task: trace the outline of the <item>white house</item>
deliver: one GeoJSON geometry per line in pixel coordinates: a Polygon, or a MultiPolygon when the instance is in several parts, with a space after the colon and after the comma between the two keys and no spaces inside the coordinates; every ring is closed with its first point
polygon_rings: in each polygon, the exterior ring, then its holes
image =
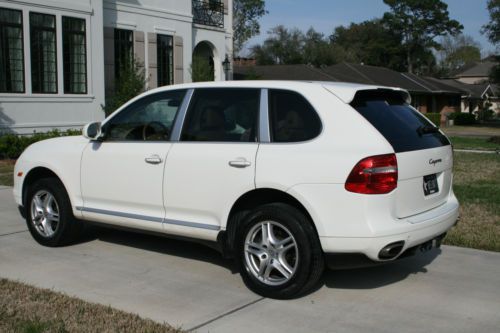
{"type": "Polygon", "coordinates": [[[215,80],[224,80],[233,74],[224,71],[223,61],[232,55],[232,0],[0,0],[0,133],[30,134],[35,131],[41,132],[56,128],[60,129],[79,128],[88,122],[104,119],[103,107],[107,93],[112,93],[121,59],[130,54],[144,64],[148,89],[159,86],[191,81],[190,66],[194,55],[208,58],[213,67],[215,80]]]}

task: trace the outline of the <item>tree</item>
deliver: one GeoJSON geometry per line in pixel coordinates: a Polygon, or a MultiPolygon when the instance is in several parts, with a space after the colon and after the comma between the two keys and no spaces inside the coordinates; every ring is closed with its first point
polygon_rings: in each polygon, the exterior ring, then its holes
{"type": "Polygon", "coordinates": [[[304,34],[303,57],[304,63],[313,65],[317,67],[324,66],[328,66],[337,63],[342,60],[344,52],[337,47],[330,45],[329,41],[325,38],[324,34],[316,31],[312,27],[304,34]]]}
{"type": "Polygon", "coordinates": [[[457,21],[449,18],[448,5],[440,0],[384,0],[384,3],[389,6],[391,11],[384,14],[383,20],[390,30],[401,34],[402,39],[402,43],[406,53],[406,62],[408,71],[413,73],[416,62],[415,53],[420,49],[428,50],[432,48],[438,49],[439,45],[435,40],[436,36],[455,35],[463,30],[463,26],[457,21]]]}
{"type": "Polygon", "coordinates": [[[233,0],[233,40],[234,42],[233,51],[235,55],[242,49],[244,44],[252,37],[260,33],[260,26],[258,19],[267,13],[265,9],[265,0],[233,0]]]}
{"type": "Polygon", "coordinates": [[[487,36],[491,43],[497,45],[500,41],[500,0],[488,0],[487,7],[489,12],[490,18],[490,22],[482,27],[481,32],[487,36]]]}
{"type": "Polygon", "coordinates": [[[118,72],[119,79],[116,80],[116,85],[114,93],[110,97],[106,99],[106,103],[103,107],[106,116],[110,114],[134,97],[144,92],[146,82],[144,69],[144,65],[135,59],[132,61],[123,61],[118,72]]]}
{"type": "MultiPolygon", "coordinates": [[[[500,0],[489,0],[487,7],[489,11],[490,17],[490,22],[482,27],[482,33],[487,36],[491,43],[495,44],[498,49],[498,45],[500,42],[500,0]]],[[[500,56],[496,56],[495,58],[497,65],[493,67],[490,76],[490,80],[494,83],[500,84],[500,56]]],[[[500,94],[500,90],[496,92],[500,94]]]]}
{"type": "Polygon", "coordinates": [[[270,64],[300,64],[304,62],[303,54],[304,38],[304,34],[296,28],[288,29],[282,25],[278,25],[267,32],[269,36],[261,46],[254,46],[251,50],[252,56],[255,57],[259,65],[270,64]]]}
{"type": "Polygon", "coordinates": [[[386,67],[400,71],[404,70],[403,63],[405,58],[405,54],[404,50],[401,46],[401,36],[388,29],[378,18],[373,20],[366,21],[359,23],[352,23],[348,26],[337,26],[330,38],[332,46],[342,49],[344,54],[342,61],[361,63],[369,65],[386,67]]]}
{"type": "Polygon", "coordinates": [[[480,44],[470,36],[461,34],[454,37],[450,36],[445,36],[441,39],[439,55],[440,57],[440,65],[443,74],[448,74],[452,71],[462,67],[467,64],[481,60],[481,53],[480,44]]]}
{"type": "Polygon", "coordinates": [[[311,64],[317,67],[324,65],[331,65],[343,60],[345,52],[338,47],[330,44],[323,34],[316,31],[311,27],[305,34],[296,28],[289,28],[279,25],[268,31],[269,37],[264,41],[262,45],[256,45],[251,48],[251,54],[257,61],[257,65],[288,64],[311,64]]]}

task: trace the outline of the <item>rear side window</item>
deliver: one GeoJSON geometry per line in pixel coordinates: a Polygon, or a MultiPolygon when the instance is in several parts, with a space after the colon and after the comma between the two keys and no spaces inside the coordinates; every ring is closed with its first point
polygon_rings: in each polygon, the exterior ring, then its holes
{"type": "Polygon", "coordinates": [[[315,110],[305,98],[299,94],[295,92],[283,90],[269,90],[269,110],[271,137],[271,142],[298,142],[310,140],[318,136],[321,131],[321,122],[315,110]]]}
{"type": "Polygon", "coordinates": [[[223,142],[256,142],[257,134],[257,125],[260,103],[260,89],[218,88],[206,88],[196,90],[192,99],[185,121],[181,138],[182,141],[200,141],[223,142]]]}
{"type": "Polygon", "coordinates": [[[381,133],[392,146],[396,153],[434,148],[443,146],[450,145],[449,140],[442,134],[438,131],[436,127],[421,114],[405,102],[402,97],[398,92],[387,90],[369,90],[358,92],[350,105],[355,109],[381,133]]]}

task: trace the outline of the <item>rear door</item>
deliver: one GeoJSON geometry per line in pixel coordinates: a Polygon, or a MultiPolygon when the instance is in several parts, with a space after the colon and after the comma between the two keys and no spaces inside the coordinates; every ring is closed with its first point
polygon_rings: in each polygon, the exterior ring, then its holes
{"type": "Polygon", "coordinates": [[[197,237],[207,235],[206,231],[219,230],[225,222],[225,214],[231,206],[242,194],[255,188],[255,160],[258,147],[257,136],[257,129],[260,100],[260,89],[218,88],[201,88],[195,90],[185,118],[179,142],[174,143],[169,153],[165,171],[165,202],[166,216],[164,227],[167,232],[175,234],[192,234],[198,228],[197,237]]]}
{"type": "Polygon", "coordinates": [[[420,113],[404,101],[400,92],[388,90],[379,89],[362,91],[357,93],[351,105],[382,134],[393,147],[397,157],[398,169],[398,186],[396,190],[396,213],[398,217],[402,218],[421,213],[436,207],[446,202],[451,189],[453,158],[452,148],[449,141],[441,131],[420,113]]]}

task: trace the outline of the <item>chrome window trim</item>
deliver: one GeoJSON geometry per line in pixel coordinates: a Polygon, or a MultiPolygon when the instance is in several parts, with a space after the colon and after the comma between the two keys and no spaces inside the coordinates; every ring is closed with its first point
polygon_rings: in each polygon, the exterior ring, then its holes
{"type": "Polygon", "coordinates": [[[269,118],[268,95],[268,89],[261,89],[260,99],[259,122],[259,143],[271,143],[270,136],[269,118]]]}
{"type": "Polygon", "coordinates": [[[134,219],[152,222],[169,224],[174,225],[196,228],[209,230],[213,230],[217,231],[221,229],[220,226],[178,220],[168,219],[143,215],[120,212],[94,208],[78,206],[74,208],[79,211],[121,217],[134,219]]]}
{"type": "Polygon", "coordinates": [[[179,110],[178,111],[174,124],[172,132],[170,136],[170,141],[173,142],[179,142],[182,130],[188,107],[189,107],[191,100],[192,97],[194,93],[194,89],[193,88],[189,89],[188,89],[184,97],[184,99],[179,110]]]}

